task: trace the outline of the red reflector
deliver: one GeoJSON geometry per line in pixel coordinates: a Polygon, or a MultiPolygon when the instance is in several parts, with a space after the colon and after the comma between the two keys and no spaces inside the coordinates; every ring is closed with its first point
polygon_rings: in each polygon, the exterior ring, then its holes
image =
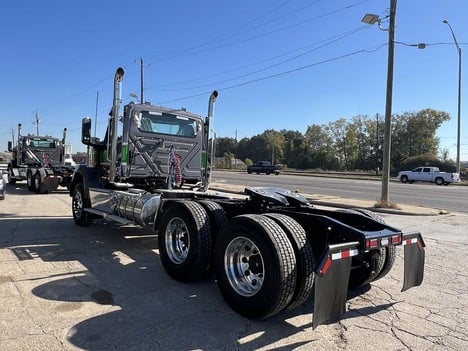
{"type": "Polygon", "coordinates": [[[378,240],[376,239],[371,239],[373,240],[368,240],[366,243],[366,248],[374,248],[378,246],[378,240]]]}
{"type": "Polygon", "coordinates": [[[423,248],[422,244],[420,240],[417,241],[418,248],[420,251],[424,249],[423,248]]]}
{"type": "Polygon", "coordinates": [[[327,257],[327,259],[321,271],[323,275],[325,275],[329,268],[332,262],[331,258],[329,257],[327,257]]]}
{"type": "Polygon", "coordinates": [[[400,241],[400,236],[398,235],[394,236],[392,236],[391,239],[391,243],[394,244],[398,244],[402,241],[400,241]]]}
{"type": "Polygon", "coordinates": [[[350,250],[344,250],[346,251],[342,251],[341,254],[341,258],[346,258],[350,257],[350,252],[351,254],[350,250]]]}

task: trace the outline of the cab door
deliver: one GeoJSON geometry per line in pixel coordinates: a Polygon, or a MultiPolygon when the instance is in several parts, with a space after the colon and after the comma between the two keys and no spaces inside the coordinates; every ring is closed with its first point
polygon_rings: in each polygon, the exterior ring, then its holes
{"type": "Polygon", "coordinates": [[[432,169],[429,167],[424,167],[422,170],[421,176],[421,180],[424,181],[428,181],[428,182],[432,181],[432,169]]]}

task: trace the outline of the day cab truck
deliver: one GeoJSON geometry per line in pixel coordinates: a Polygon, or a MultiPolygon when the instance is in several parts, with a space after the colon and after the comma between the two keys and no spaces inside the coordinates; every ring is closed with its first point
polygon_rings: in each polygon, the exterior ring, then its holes
{"type": "Polygon", "coordinates": [[[71,181],[74,170],[74,165],[65,163],[67,150],[66,139],[66,127],[64,130],[62,139],[49,136],[26,135],[22,135],[21,130],[22,125],[18,123],[18,136],[16,145],[13,145],[12,141],[8,141],[8,150],[13,154],[7,166],[8,182],[13,185],[18,181],[22,181],[26,180],[28,189],[33,192],[40,193],[47,193],[57,190],[59,185],[68,188],[71,181]]]}
{"type": "Polygon", "coordinates": [[[459,173],[454,173],[440,172],[438,167],[418,167],[410,171],[399,171],[397,178],[403,183],[412,183],[416,181],[427,182],[432,182],[438,185],[447,185],[451,183],[458,182],[460,181],[460,177],[459,173]]]}
{"type": "Polygon", "coordinates": [[[259,161],[249,166],[248,165],[247,170],[248,174],[254,173],[259,174],[263,173],[267,175],[272,174],[278,175],[280,172],[278,168],[274,165],[272,165],[270,161],[259,161]]]}
{"type": "Polygon", "coordinates": [[[207,117],[203,117],[185,110],[131,102],[124,106],[121,114],[121,93],[124,70],[118,67],[114,79],[114,97],[105,137],[101,140],[91,136],[91,118],[82,118],[82,142],[89,147],[88,165],[77,165],[70,188],[74,223],[80,226],[88,226],[96,219],[103,219],[125,225],[133,224],[153,230],[157,235],[160,260],[167,274],[177,281],[186,282],[198,280],[210,272],[214,275],[221,294],[229,306],[238,313],[248,318],[266,318],[301,305],[313,298],[313,328],[344,313],[348,289],[367,284],[383,277],[390,271],[396,259],[396,251],[401,246],[404,250],[404,290],[421,284],[423,279],[425,254],[423,238],[419,232],[406,233],[385,223],[382,218],[364,210],[327,210],[315,208],[304,196],[286,189],[263,187],[246,188],[241,196],[210,190],[209,186],[214,158],[211,131],[214,104],[218,94],[215,90],[209,97],[207,117]]]}

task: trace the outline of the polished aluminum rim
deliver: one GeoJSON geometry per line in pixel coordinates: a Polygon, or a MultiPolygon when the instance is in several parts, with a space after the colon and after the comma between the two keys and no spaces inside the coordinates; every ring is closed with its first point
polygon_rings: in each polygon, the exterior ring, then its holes
{"type": "Polygon", "coordinates": [[[77,191],[76,191],[73,198],[73,211],[75,215],[77,218],[81,217],[83,205],[83,200],[81,192],[77,191]]]}
{"type": "Polygon", "coordinates": [[[188,229],[184,221],[180,218],[174,216],[169,222],[166,228],[165,233],[165,239],[166,251],[170,260],[175,264],[179,264],[183,263],[186,259],[189,253],[190,245],[190,239],[188,229]]]}
{"type": "Polygon", "coordinates": [[[253,241],[244,237],[237,237],[229,243],[225,251],[224,259],[225,269],[228,281],[236,293],[245,297],[249,297],[254,295],[261,290],[264,281],[265,271],[264,272],[265,265],[260,251],[253,241]]]}

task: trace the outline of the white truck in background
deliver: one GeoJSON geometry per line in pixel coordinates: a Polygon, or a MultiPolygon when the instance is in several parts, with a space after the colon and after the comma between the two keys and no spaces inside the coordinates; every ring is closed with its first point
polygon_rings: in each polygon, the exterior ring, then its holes
{"type": "Polygon", "coordinates": [[[418,167],[410,171],[399,171],[397,178],[403,183],[412,183],[416,181],[428,182],[432,182],[438,185],[447,185],[451,183],[458,182],[460,181],[459,173],[454,173],[440,172],[439,167],[418,167]]]}

